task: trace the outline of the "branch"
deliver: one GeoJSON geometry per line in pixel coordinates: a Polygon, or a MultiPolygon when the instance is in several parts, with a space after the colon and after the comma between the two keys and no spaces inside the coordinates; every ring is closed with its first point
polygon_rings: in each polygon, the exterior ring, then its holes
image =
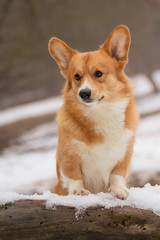
{"type": "Polygon", "coordinates": [[[117,239],[147,239],[160,239],[160,217],[149,211],[134,209],[129,207],[119,208],[117,207],[103,210],[102,208],[98,207],[87,209],[83,215],[77,220],[75,217],[75,211],[73,208],[59,207],[55,210],[46,210],[45,207],[44,201],[26,201],[19,201],[13,204],[0,208],[0,239],[33,239],[71,239],[117,239]]]}

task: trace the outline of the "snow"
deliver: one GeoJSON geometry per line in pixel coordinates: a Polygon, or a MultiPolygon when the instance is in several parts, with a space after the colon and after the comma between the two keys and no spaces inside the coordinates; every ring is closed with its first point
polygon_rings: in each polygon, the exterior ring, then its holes
{"type": "Polygon", "coordinates": [[[37,152],[24,154],[22,153],[18,155],[9,153],[4,155],[2,160],[0,162],[0,192],[10,191],[14,191],[20,193],[28,193],[35,191],[39,193],[47,189],[52,186],[50,183],[51,181],[52,185],[55,180],[53,179],[56,178],[55,168],[56,170],[55,152],[49,151],[45,152],[41,151],[37,152]]]}
{"type": "Polygon", "coordinates": [[[152,76],[155,83],[159,90],[160,88],[160,70],[157,70],[153,72],[152,76]]]}
{"type": "Polygon", "coordinates": [[[125,200],[121,200],[112,196],[110,193],[106,193],[90,194],[87,196],[77,196],[73,195],[67,196],[59,196],[55,194],[50,194],[47,199],[46,203],[46,207],[50,209],[54,209],[57,206],[64,206],[73,207],[77,209],[77,213],[79,213],[83,212],[86,208],[91,207],[100,206],[105,208],[109,208],[119,206],[123,207],[124,206],[129,206],[135,208],[148,210],[152,210],[156,214],[160,215],[160,186],[156,185],[157,186],[151,186],[150,184],[146,184],[143,188],[131,188],[129,197],[125,200]]]}
{"type": "Polygon", "coordinates": [[[144,95],[146,95],[152,93],[154,89],[153,88],[153,87],[151,83],[147,77],[146,75],[142,74],[138,74],[138,75],[130,77],[131,82],[134,89],[134,94],[136,97],[140,97],[144,95]]]}
{"type": "Polygon", "coordinates": [[[32,195],[28,195],[20,194],[13,192],[4,192],[0,194],[0,205],[4,206],[5,204],[14,203],[15,201],[22,200],[47,200],[51,194],[51,192],[49,191],[47,191],[42,194],[41,195],[36,193],[32,195]]]}
{"type": "Polygon", "coordinates": [[[0,126],[3,126],[17,121],[23,119],[32,117],[36,117],[44,115],[44,114],[48,114],[55,113],[63,103],[62,99],[59,97],[54,97],[56,98],[52,98],[24,105],[5,110],[0,112],[0,126]]]}
{"type": "Polygon", "coordinates": [[[17,193],[21,193],[26,194],[35,192],[40,193],[51,188],[56,180],[56,162],[55,157],[56,153],[57,139],[56,133],[57,129],[57,126],[55,122],[51,123],[44,124],[29,131],[26,134],[19,138],[20,145],[16,146],[13,146],[6,150],[4,152],[0,157],[0,192],[9,191],[16,191],[17,193]]]}
{"type": "Polygon", "coordinates": [[[136,142],[134,148],[134,155],[132,163],[132,171],[137,172],[141,172],[143,171],[147,173],[147,171],[150,175],[156,172],[160,171],[160,150],[159,146],[160,142],[160,114],[156,114],[158,115],[147,117],[140,121],[139,129],[138,129],[137,133],[136,142]]]}
{"type": "Polygon", "coordinates": [[[57,206],[63,206],[72,207],[76,209],[76,213],[75,214],[78,219],[79,214],[83,213],[87,208],[92,207],[98,206],[106,209],[109,208],[118,206],[122,207],[125,206],[129,206],[135,208],[153,211],[155,214],[160,215],[160,186],[156,185],[157,186],[151,186],[150,184],[146,184],[143,188],[131,188],[129,197],[125,200],[121,200],[114,197],[109,193],[90,194],[87,196],[78,196],[74,195],[64,196],[59,196],[48,191],[45,192],[41,195],[36,194],[32,195],[27,195],[19,194],[12,192],[4,192],[0,199],[0,204],[3,205],[7,203],[13,203],[14,201],[27,199],[34,200],[46,200],[46,208],[49,209],[55,210],[57,206]]]}
{"type": "Polygon", "coordinates": [[[151,112],[155,112],[160,110],[160,93],[159,93],[152,95],[143,97],[143,99],[137,99],[136,104],[137,104],[137,108],[139,112],[141,115],[145,114],[149,114],[151,112]]]}

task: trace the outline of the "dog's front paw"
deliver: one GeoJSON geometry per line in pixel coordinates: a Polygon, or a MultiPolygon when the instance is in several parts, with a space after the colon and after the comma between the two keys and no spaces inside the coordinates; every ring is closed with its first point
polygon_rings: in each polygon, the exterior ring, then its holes
{"type": "Polygon", "coordinates": [[[76,195],[87,195],[91,193],[87,190],[83,188],[78,188],[76,189],[72,189],[69,193],[69,194],[76,195]]]}
{"type": "Polygon", "coordinates": [[[118,198],[122,200],[124,200],[128,197],[129,193],[129,189],[124,185],[113,185],[110,187],[110,191],[113,196],[118,198]]]}

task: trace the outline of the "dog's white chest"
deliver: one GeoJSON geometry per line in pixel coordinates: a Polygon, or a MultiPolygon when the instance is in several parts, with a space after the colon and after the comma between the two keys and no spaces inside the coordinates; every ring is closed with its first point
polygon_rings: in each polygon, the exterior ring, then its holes
{"type": "Polygon", "coordinates": [[[91,118],[97,122],[96,130],[99,134],[103,135],[105,140],[103,144],[97,144],[89,146],[82,142],[76,141],[78,149],[79,156],[81,157],[82,163],[82,170],[84,181],[84,185],[90,192],[96,193],[102,191],[107,191],[108,187],[109,180],[110,174],[112,170],[117,163],[122,160],[125,155],[127,147],[129,141],[133,135],[133,132],[129,130],[124,128],[124,114],[127,103],[126,99],[125,101],[116,103],[105,103],[100,105],[99,108],[90,110],[86,114],[91,118]]]}

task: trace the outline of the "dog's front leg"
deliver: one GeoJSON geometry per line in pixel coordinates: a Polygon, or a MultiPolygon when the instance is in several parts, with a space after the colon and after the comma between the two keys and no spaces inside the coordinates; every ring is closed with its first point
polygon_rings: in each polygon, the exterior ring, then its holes
{"type": "Polygon", "coordinates": [[[128,146],[127,151],[124,158],[119,162],[118,163],[113,169],[111,173],[109,183],[110,181],[110,188],[109,190],[113,196],[117,197],[123,200],[127,198],[129,194],[129,190],[126,185],[126,180],[130,166],[133,149],[134,139],[134,137],[133,137],[130,142],[128,146]]]}
{"type": "Polygon", "coordinates": [[[80,159],[78,159],[78,156],[74,157],[70,156],[67,156],[67,158],[63,159],[63,164],[61,164],[60,170],[61,186],[62,188],[67,189],[68,194],[81,195],[88,195],[90,192],[86,189],[84,188],[82,172],[81,171],[80,159]]]}
{"type": "Polygon", "coordinates": [[[68,190],[68,194],[81,195],[88,195],[90,192],[84,188],[83,181],[84,180],[75,180],[70,178],[63,175],[62,179],[62,183],[65,188],[66,186],[68,190]]]}

